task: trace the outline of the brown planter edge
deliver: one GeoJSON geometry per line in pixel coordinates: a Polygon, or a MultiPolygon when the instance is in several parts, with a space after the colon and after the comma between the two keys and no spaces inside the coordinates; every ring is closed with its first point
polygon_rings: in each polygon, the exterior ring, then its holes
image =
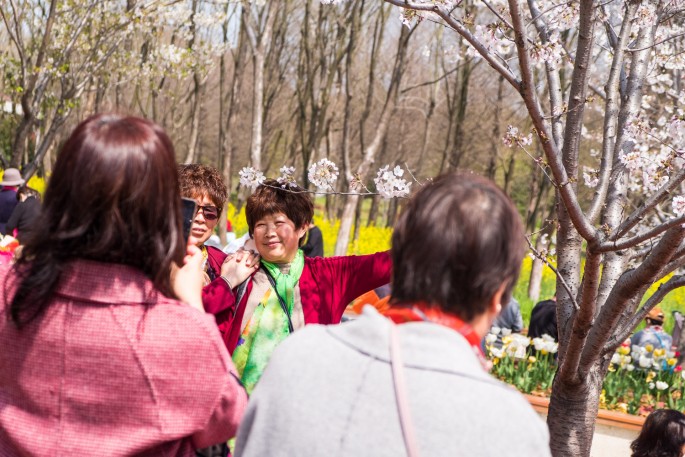
{"type": "MultiPolygon", "coordinates": [[[[627,414],[619,412],[600,409],[597,415],[597,423],[624,429],[637,431],[641,430],[645,420],[644,417],[627,414]]],[[[549,406],[550,399],[546,397],[542,397],[524,394],[524,396],[536,412],[547,414],[549,406]]]]}

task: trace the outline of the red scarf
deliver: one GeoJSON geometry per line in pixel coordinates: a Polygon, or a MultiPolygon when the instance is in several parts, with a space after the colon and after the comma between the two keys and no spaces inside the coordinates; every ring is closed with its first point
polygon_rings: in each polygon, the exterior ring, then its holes
{"type": "Polygon", "coordinates": [[[489,371],[491,365],[485,356],[482,348],[480,336],[476,333],[470,325],[454,315],[441,311],[438,307],[429,305],[423,302],[419,302],[412,305],[396,305],[392,307],[383,314],[397,324],[420,321],[432,322],[449,328],[461,334],[468,342],[485,370],[489,371]]]}

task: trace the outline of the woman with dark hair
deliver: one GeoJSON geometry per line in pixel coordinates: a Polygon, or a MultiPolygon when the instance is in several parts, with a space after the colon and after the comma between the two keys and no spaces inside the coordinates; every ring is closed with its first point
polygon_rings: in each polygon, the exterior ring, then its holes
{"type": "Polygon", "coordinates": [[[112,115],[96,115],[79,124],[61,149],[45,194],[43,212],[25,241],[23,253],[14,266],[0,268],[0,280],[4,286],[0,308],[6,319],[0,319],[0,450],[2,455],[150,455],[193,456],[195,449],[226,441],[234,434],[247,399],[211,317],[201,312],[202,254],[193,246],[187,247],[183,235],[177,171],[172,143],[162,128],[145,119],[112,115]],[[196,378],[203,369],[213,372],[211,377],[196,378]]]}
{"type": "Polygon", "coordinates": [[[685,414],[675,410],[664,409],[654,411],[648,416],[638,437],[631,444],[632,453],[630,457],[681,457],[685,455],[685,414]]]}
{"type": "Polygon", "coordinates": [[[36,190],[24,185],[18,188],[17,195],[18,204],[14,209],[10,218],[6,225],[6,230],[8,234],[12,234],[16,229],[16,238],[21,242],[32,228],[40,212],[40,194],[36,190]]]}
{"type": "Polygon", "coordinates": [[[204,301],[208,311],[215,313],[227,346],[232,353],[234,363],[249,394],[258,381],[274,348],[291,333],[311,323],[327,324],[339,323],[345,308],[355,297],[389,282],[391,263],[387,252],[363,256],[353,256],[305,258],[301,246],[313,215],[313,204],[309,193],[294,185],[284,185],[274,180],[267,180],[249,197],[246,206],[246,217],[253,244],[261,259],[261,269],[245,274],[234,270],[246,271],[243,265],[229,262],[229,272],[246,281],[233,283],[234,294],[229,301],[204,301]]]}
{"type": "Polygon", "coordinates": [[[522,220],[511,200],[490,181],[473,175],[447,174],[422,187],[404,209],[393,231],[391,253],[393,264],[390,320],[368,305],[358,320],[338,326],[311,326],[294,335],[277,348],[251,399],[237,437],[236,456],[342,455],[409,456],[549,456],[548,431],[543,421],[520,394],[489,375],[479,344],[504,304],[508,303],[517,278],[524,253],[522,220]]]}

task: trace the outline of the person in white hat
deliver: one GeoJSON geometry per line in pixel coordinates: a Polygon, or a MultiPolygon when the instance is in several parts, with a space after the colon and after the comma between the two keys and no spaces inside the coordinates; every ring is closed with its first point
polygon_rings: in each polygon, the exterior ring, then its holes
{"type": "Polygon", "coordinates": [[[1,188],[0,191],[0,234],[5,235],[6,225],[9,220],[12,213],[18,202],[16,196],[18,187],[26,182],[22,177],[19,170],[15,168],[7,168],[4,172],[2,180],[0,183],[1,188]]]}

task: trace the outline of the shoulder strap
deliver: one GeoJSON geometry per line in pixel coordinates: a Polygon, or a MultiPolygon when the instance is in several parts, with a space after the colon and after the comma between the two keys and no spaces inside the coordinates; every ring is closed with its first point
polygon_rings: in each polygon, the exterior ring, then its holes
{"type": "Polygon", "coordinates": [[[390,325],[390,359],[395,393],[401,428],[408,457],[419,457],[419,454],[410,410],[409,409],[407,392],[403,369],[403,364],[397,326],[391,322],[390,325]]]}
{"type": "Polygon", "coordinates": [[[289,332],[292,333],[294,332],[294,329],[290,313],[283,297],[281,297],[277,290],[275,279],[271,275],[266,269],[260,266],[265,272],[272,288],[278,299],[281,307],[287,317],[288,323],[289,332]]]}

